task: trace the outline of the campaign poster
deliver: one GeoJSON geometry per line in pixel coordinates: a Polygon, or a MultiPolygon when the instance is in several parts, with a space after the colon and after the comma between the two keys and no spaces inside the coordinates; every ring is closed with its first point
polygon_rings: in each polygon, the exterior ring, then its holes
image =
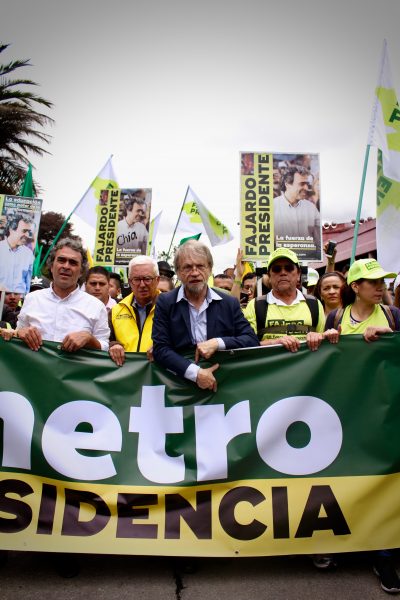
{"type": "Polygon", "coordinates": [[[0,195],[0,291],[8,291],[16,293],[25,294],[29,292],[32,276],[35,247],[39,229],[41,215],[42,199],[7,195],[0,195]]]}
{"type": "Polygon", "coordinates": [[[302,262],[321,261],[321,245],[322,235],[320,213],[320,171],[318,154],[296,154],[241,152],[241,246],[244,252],[244,258],[248,260],[267,260],[270,253],[276,248],[285,247],[294,251],[302,262]]]}
{"type": "Polygon", "coordinates": [[[132,258],[138,255],[146,255],[149,235],[152,190],[148,188],[130,188],[128,189],[114,189],[102,190],[99,198],[94,259],[96,264],[105,266],[122,265],[127,265],[132,258]]]}

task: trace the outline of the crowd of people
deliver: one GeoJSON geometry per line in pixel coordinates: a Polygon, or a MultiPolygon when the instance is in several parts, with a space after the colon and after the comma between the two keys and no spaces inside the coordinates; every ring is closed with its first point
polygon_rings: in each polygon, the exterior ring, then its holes
{"type": "MultiPolygon", "coordinates": [[[[315,353],[324,340],[337,345],[341,335],[360,334],[367,343],[375,342],[386,333],[400,330],[400,275],[384,270],[374,258],[356,260],[345,274],[335,270],[334,260],[329,260],[326,272],[320,276],[315,270],[309,269],[303,277],[299,259],[291,249],[278,248],[270,256],[266,268],[261,272],[246,272],[241,251],[237,254],[235,266],[213,276],[213,259],[209,247],[198,241],[190,240],[176,250],[173,269],[166,261],[157,262],[148,256],[137,256],[130,261],[128,268],[129,291],[125,288],[120,276],[99,266],[88,269],[86,252],[78,240],[66,238],[58,242],[50,253],[48,264],[51,282],[44,278],[32,280],[31,291],[24,297],[19,293],[6,292],[0,332],[4,339],[20,338],[31,351],[39,351],[44,341],[57,341],[65,352],[75,352],[85,347],[108,352],[117,367],[122,367],[129,352],[145,352],[149,360],[204,389],[217,391],[219,365],[205,366],[201,359],[208,360],[219,350],[281,344],[288,352],[297,352],[302,341],[315,353]],[[385,287],[386,279],[394,279],[393,294],[385,287]],[[193,359],[186,358],[187,349],[193,349],[193,359]]],[[[389,551],[383,550],[373,554],[374,569],[380,578],[382,588],[389,593],[400,592],[400,580],[393,565],[389,551]]],[[[326,569],[335,567],[335,556],[313,556],[315,566],[326,569]]]]}

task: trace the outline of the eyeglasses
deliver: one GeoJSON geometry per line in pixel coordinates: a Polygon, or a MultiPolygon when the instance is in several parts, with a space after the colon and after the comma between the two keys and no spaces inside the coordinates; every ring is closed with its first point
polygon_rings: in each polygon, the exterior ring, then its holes
{"type": "Polygon", "coordinates": [[[283,265],[278,265],[276,264],[271,266],[271,271],[275,274],[277,274],[284,270],[288,273],[293,272],[295,269],[295,265],[292,263],[288,263],[283,265]]]}
{"type": "Polygon", "coordinates": [[[132,283],[136,284],[140,284],[142,280],[144,284],[147,285],[151,284],[151,282],[156,278],[154,277],[149,276],[145,276],[143,277],[131,277],[129,281],[132,283]]]}
{"type": "Polygon", "coordinates": [[[208,265],[200,264],[185,264],[178,270],[180,270],[184,273],[188,274],[189,273],[195,269],[200,272],[204,272],[208,269],[208,265]]]}

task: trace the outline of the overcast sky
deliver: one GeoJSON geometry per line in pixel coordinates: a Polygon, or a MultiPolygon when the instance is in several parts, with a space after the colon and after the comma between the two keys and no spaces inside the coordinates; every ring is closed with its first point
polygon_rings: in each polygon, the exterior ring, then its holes
{"type": "MultiPolygon", "coordinates": [[[[40,83],[40,94],[54,102],[51,155],[41,159],[33,158],[34,176],[43,188],[44,210],[56,210],[68,215],[111,153],[120,186],[153,188],[153,215],[163,210],[158,248],[167,250],[187,186],[191,186],[208,208],[230,228],[237,240],[213,250],[218,271],[234,262],[238,240],[239,196],[239,154],[240,150],[319,153],[321,168],[321,211],[323,221],[347,221],[356,215],[368,129],[383,40],[387,38],[394,83],[400,94],[400,0],[289,0],[203,1],[181,0],[112,0],[1,0],[0,42],[13,44],[0,58],[2,63],[15,58],[30,58],[34,66],[19,73],[40,83]]],[[[375,216],[375,150],[371,155],[362,216],[375,216]]],[[[90,243],[92,235],[78,218],[74,218],[75,230],[90,243]]]]}

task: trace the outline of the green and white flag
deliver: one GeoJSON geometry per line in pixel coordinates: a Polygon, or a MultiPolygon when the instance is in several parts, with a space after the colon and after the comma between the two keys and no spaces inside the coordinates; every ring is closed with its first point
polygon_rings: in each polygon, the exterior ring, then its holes
{"type": "Polygon", "coordinates": [[[92,182],[89,187],[76,206],[72,213],[79,216],[82,220],[95,229],[96,228],[97,214],[97,208],[99,201],[101,190],[119,188],[112,164],[112,155],[110,157],[104,166],[92,182]]]}
{"type": "Polygon", "coordinates": [[[226,226],[210,212],[189,186],[176,231],[194,234],[206,234],[210,240],[211,246],[221,245],[227,243],[234,238],[226,226]]]}
{"type": "Polygon", "coordinates": [[[400,213],[400,110],[392,79],[386,39],[385,39],[382,55],[379,78],[370,126],[368,144],[378,148],[377,197],[377,245],[378,259],[385,269],[396,271],[400,270],[399,245],[400,213]]]}

